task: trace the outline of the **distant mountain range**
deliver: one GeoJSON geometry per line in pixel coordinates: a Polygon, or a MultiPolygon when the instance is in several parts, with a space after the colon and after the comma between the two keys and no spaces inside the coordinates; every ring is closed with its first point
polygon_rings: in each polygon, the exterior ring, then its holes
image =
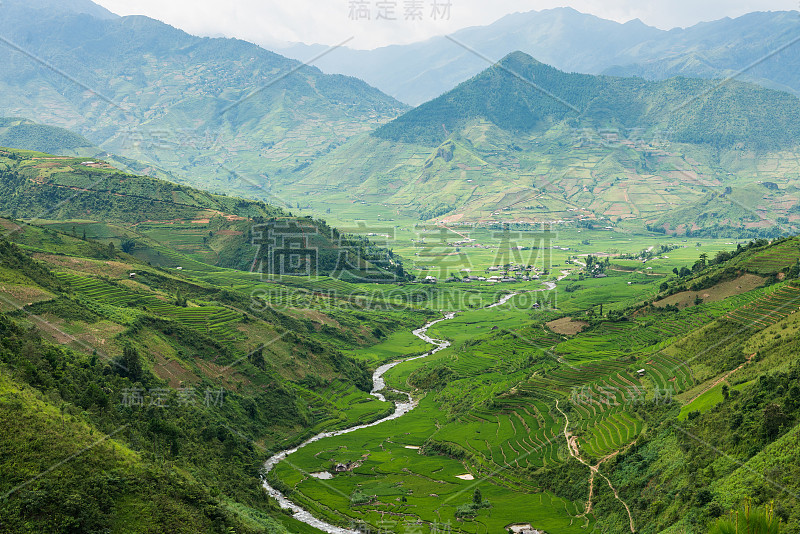
{"type": "Polygon", "coordinates": [[[569,222],[586,225],[624,225],[630,222],[644,223],[657,231],[750,236],[779,234],[798,230],[796,150],[800,136],[800,101],[793,95],[745,83],[682,78],[656,82],[640,79],[565,73],[517,51],[484,72],[435,99],[412,110],[365,137],[355,139],[296,174],[304,177],[286,185],[286,194],[314,195],[322,205],[353,198],[405,215],[448,222],[569,222]]]}
{"type": "Polygon", "coordinates": [[[40,123],[70,129],[106,151],[169,170],[206,189],[266,196],[266,185],[272,176],[290,171],[327,152],[359,132],[365,132],[401,113],[407,107],[359,80],[341,75],[325,75],[316,69],[239,40],[194,37],[158,21],[140,16],[118,17],[87,1],[60,2],[41,0],[31,3],[14,0],[4,3],[0,29],[0,52],[4,66],[0,75],[0,116],[23,117],[40,123]]]}
{"type": "MultiPolygon", "coordinates": [[[[564,71],[592,74],[637,75],[656,80],[679,76],[715,78],[737,75],[740,79],[787,91],[800,93],[800,16],[798,12],[755,12],[734,19],[726,18],[681,29],[666,31],[648,26],[637,20],[622,24],[579,12],[570,7],[510,14],[490,25],[463,29],[447,37],[435,37],[419,43],[390,46],[367,51],[341,48],[313,62],[325,72],[356,76],[403,102],[417,105],[436,97],[468,79],[511,52],[521,51],[564,71]]],[[[300,60],[308,60],[327,48],[320,45],[296,44],[278,51],[300,60]]]]}
{"type": "Polygon", "coordinates": [[[0,73],[0,116],[25,118],[0,120],[0,144],[105,160],[123,169],[211,191],[261,199],[275,206],[324,210],[370,206],[416,219],[456,221],[567,221],[589,225],[647,225],[655,231],[767,236],[800,230],[795,147],[800,136],[800,102],[793,94],[735,80],[704,80],[747,64],[762,83],[786,88],[795,84],[795,44],[769,55],[781,43],[791,43],[798,25],[797,13],[757,13],[666,33],[635,21],[623,25],[565,9],[511,15],[486,28],[467,29],[448,39],[369,52],[372,62],[349,58],[367,77],[390,71],[398,83],[422,57],[428,67],[408,87],[445,94],[412,109],[357,78],[329,74],[239,40],[198,38],[146,17],[117,17],[88,2],[28,4],[12,0],[0,24],[6,68],[0,73]],[[637,69],[651,79],[676,74],[697,75],[662,80],[567,72],[585,70],[625,73],[637,69]],[[491,67],[485,59],[512,45],[521,48],[491,67]],[[537,61],[523,51],[532,43],[544,52],[537,61]],[[451,89],[474,68],[481,73],[451,89]],[[702,62],[684,61],[688,54],[704,58],[702,62]],[[455,42],[480,50],[483,59],[455,42]],[[397,54],[384,61],[379,54],[397,54]]]}

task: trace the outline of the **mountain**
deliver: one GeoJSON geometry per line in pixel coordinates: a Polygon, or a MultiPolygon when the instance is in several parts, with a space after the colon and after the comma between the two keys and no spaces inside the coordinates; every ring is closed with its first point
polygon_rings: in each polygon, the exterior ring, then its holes
{"type": "Polygon", "coordinates": [[[61,155],[83,155],[92,156],[101,151],[85,138],[66,129],[39,124],[26,119],[0,117],[0,146],[61,155]]]}
{"type": "Polygon", "coordinates": [[[602,225],[636,223],[671,232],[726,231],[720,220],[739,220],[741,195],[747,196],[754,220],[733,224],[743,237],[765,232],[788,232],[797,225],[796,174],[794,160],[800,126],[800,101],[794,95],[740,82],[720,83],[698,79],[678,78],[657,82],[640,79],[565,73],[518,52],[451,91],[378,128],[373,134],[351,141],[301,172],[302,179],[283,185],[285,194],[313,195],[319,208],[329,208],[352,197],[367,203],[379,203],[404,215],[455,222],[504,220],[602,225]],[[699,220],[690,215],[666,222],[660,219],[694,203],[702,203],[713,193],[722,206],[699,220]],[[775,183],[771,190],[753,181],[775,183]],[[779,228],[774,222],[778,217],[788,222],[779,228]]]}
{"type": "Polygon", "coordinates": [[[795,147],[800,131],[800,100],[792,95],[737,82],[723,84],[713,81],[679,78],[663,82],[647,82],[641,79],[565,73],[535,60],[522,52],[515,52],[474,78],[443,95],[406,113],[375,131],[374,136],[392,140],[437,145],[446,140],[451,132],[459,131],[471,120],[486,120],[506,131],[528,133],[567,120],[575,127],[660,129],[670,132],[674,142],[706,144],[720,150],[737,146],[759,150],[795,147]]]}
{"type": "Polygon", "coordinates": [[[54,2],[51,0],[4,0],[3,5],[4,10],[13,12],[17,10],[34,10],[44,17],[49,17],[55,15],[83,14],[100,19],[114,19],[119,17],[105,8],[89,0],[64,0],[60,2],[54,2]]]}
{"type": "MultiPolygon", "coordinates": [[[[371,421],[389,413],[393,407],[368,395],[372,381],[364,363],[346,356],[343,351],[368,347],[399,328],[413,328],[425,321],[426,312],[387,303],[381,294],[333,279],[347,294],[316,296],[299,285],[309,280],[292,277],[267,282],[257,275],[189,261],[183,270],[161,268],[125,252],[125,247],[110,247],[109,221],[40,221],[42,226],[0,218],[0,448],[5,458],[0,479],[2,530],[6,532],[224,532],[288,534],[315,532],[282,511],[263,491],[260,469],[271,452],[297,444],[314,433],[371,421]],[[354,296],[378,303],[377,310],[352,307],[354,296]]],[[[182,259],[183,251],[162,246],[162,254],[182,259]]]]}
{"type": "Polygon", "coordinates": [[[676,76],[692,76],[706,78],[723,78],[732,76],[768,87],[800,94],[800,78],[797,74],[800,63],[800,54],[795,46],[800,24],[798,11],[783,12],[754,12],[734,19],[726,18],[711,22],[703,23],[678,31],[673,30],[663,37],[645,42],[639,46],[627,51],[616,61],[617,65],[603,70],[607,74],[626,76],[640,76],[650,79],[664,79],[676,76]]]}
{"type": "Polygon", "coordinates": [[[305,217],[297,217],[262,202],[213,194],[154,178],[123,173],[103,161],[0,148],[0,215],[52,225],[62,231],[103,241],[153,265],[175,268],[200,264],[280,275],[334,275],[345,280],[396,281],[406,277],[400,260],[385,249],[374,245],[362,237],[343,235],[323,221],[305,217]]]}
{"type": "MultiPolygon", "coordinates": [[[[487,26],[468,28],[455,32],[452,37],[455,42],[445,37],[435,37],[418,43],[389,46],[372,50],[355,50],[342,47],[314,62],[324,72],[349,74],[364,80],[399,100],[415,106],[438,96],[475,75],[513,51],[523,51],[563,70],[600,74],[605,65],[613,65],[608,60],[620,50],[624,50],[660,35],[662,31],[645,25],[638,20],[622,24],[581,13],[571,8],[556,9],[510,14],[487,26]]],[[[280,52],[300,60],[312,57],[325,48],[296,44],[280,52]]]]}
{"type": "Polygon", "coordinates": [[[265,199],[272,177],[308,163],[356,134],[395,117],[406,107],[356,78],[322,74],[319,70],[239,40],[198,38],[146,17],[95,17],[90,14],[64,12],[59,3],[42,1],[33,7],[15,1],[4,13],[0,30],[7,42],[3,44],[4,69],[0,75],[0,115],[24,117],[43,124],[70,129],[104,151],[146,163],[181,176],[206,189],[256,194],[265,199]]]}
{"type": "MultiPolygon", "coordinates": [[[[422,42],[367,50],[338,49],[315,62],[323,71],[357,76],[399,100],[414,105],[433,99],[473,76],[511,52],[521,51],[564,71],[591,74],[639,75],[651,79],[664,79],[678,75],[718,78],[736,74],[743,80],[752,81],[774,88],[800,92],[800,83],[795,74],[800,55],[794,46],[774,54],[779,48],[792,42],[797,34],[798,12],[755,12],[733,19],[725,19],[667,31],[648,26],[637,19],[623,24],[580,13],[570,7],[509,14],[490,25],[461,30],[448,37],[436,37],[422,42]]],[[[288,56],[303,60],[318,54],[325,47],[296,44],[280,51],[288,56]]]]}

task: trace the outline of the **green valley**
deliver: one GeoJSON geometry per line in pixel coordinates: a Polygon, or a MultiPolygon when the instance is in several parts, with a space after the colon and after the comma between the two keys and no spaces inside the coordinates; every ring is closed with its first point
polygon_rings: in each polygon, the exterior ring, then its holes
{"type": "MultiPolygon", "coordinates": [[[[459,30],[488,48],[474,51],[451,36],[370,51],[336,50],[390,24],[387,2],[350,2],[351,25],[330,20],[328,8],[305,14],[309,28],[324,20],[345,35],[359,22],[364,33],[334,45],[290,46],[319,54],[304,64],[227,35],[221,22],[235,20],[237,29],[275,27],[307,5],[153,3],[151,14],[201,24],[203,37],[143,15],[119,16],[89,0],[6,0],[0,5],[0,329],[0,533],[107,534],[661,534],[784,533],[800,531],[800,99],[773,88],[795,88],[793,40],[739,72],[731,73],[792,32],[795,12],[757,13],[666,32],[637,21],[621,24],[565,9],[505,16],[490,27],[459,30]],[[411,108],[357,78],[326,74],[312,65],[325,56],[329,66],[355,58],[396,57],[396,62],[344,66],[396,85],[398,93],[441,95],[411,108]],[[511,47],[546,50],[555,65],[579,65],[582,72],[646,73],[648,78],[564,72],[511,47]],[[425,69],[409,80],[401,50],[415,50],[425,69]],[[477,65],[476,57],[490,66],[455,87],[441,88],[477,65]],[[448,62],[446,46],[461,48],[448,62]]],[[[405,22],[409,40],[426,26],[405,5],[405,22]]],[[[301,34],[287,25],[281,35],[259,35],[258,39],[292,39],[301,34]]]]}

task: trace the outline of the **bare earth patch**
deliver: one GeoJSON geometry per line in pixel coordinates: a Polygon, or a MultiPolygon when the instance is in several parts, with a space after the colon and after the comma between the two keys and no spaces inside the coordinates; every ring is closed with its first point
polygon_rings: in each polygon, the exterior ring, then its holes
{"type": "Polygon", "coordinates": [[[35,287],[19,285],[0,285],[0,293],[3,293],[12,298],[12,301],[22,306],[29,305],[44,301],[51,300],[56,297],[45,290],[35,287]]]}
{"type": "Polygon", "coordinates": [[[705,302],[714,302],[719,301],[731,296],[741,294],[750,291],[763,285],[766,278],[752,274],[745,274],[735,279],[727,281],[721,282],[710,288],[698,291],[686,291],[675,294],[652,304],[658,307],[664,307],[668,305],[675,305],[682,308],[694,305],[695,298],[699,296],[705,302]]]}
{"type": "Polygon", "coordinates": [[[583,330],[589,324],[586,322],[572,319],[571,317],[565,317],[546,323],[546,326],[552,331],[558,334],[567,335],[575,335],[583,330]]]}

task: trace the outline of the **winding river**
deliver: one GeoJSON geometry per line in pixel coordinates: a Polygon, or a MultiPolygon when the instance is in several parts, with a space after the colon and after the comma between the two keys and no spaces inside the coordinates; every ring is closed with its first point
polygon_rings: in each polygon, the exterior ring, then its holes
{"type": "MultiPolygon", "coordinates": [[[[411,411],[417,406],[417,402],[407,392],[397,392],[407,395],[407,402],[396,402],[394,413],[368,424],[360,425],[337,431],[323,432],[310,438],[296,447],[278,453],[268,459],[264,466],[264,476],[280,462],[303,447],[325,438],[339,436],[362,429],[378,425],[386,421],[396,419],[411,411]]],[[[388,363],[377,368],[373,374],[373,388],[370,394],[382,401],[387,401],[381,392],[386,386],[384,378],[385,373],[394,367],[405,362],[427,357],[450,346],[450,341],[432,338],[426,334],[428,329],[437,323],[454,318],[457,313],[451,312],[446,314],[441,318],[430,322],[412,332],[418,338],[435,346],[432,350],[424,354],[388,363]]],[[[280,492],[263,479],[263,485],[271,497],[277,500],[282,508],[292,510],[294,518],[313,527],[330,534],[361,534],[357,531],[340,527],[321,520],[288,499],[280,492]]],[[[486,307],[491,308],[505,304],[518,293],[512,293],[503,296],[495,303],[486,307]]],[[[555,289],[555,282],[544,282],[546,289],[540,291],[555,289]]]]}

